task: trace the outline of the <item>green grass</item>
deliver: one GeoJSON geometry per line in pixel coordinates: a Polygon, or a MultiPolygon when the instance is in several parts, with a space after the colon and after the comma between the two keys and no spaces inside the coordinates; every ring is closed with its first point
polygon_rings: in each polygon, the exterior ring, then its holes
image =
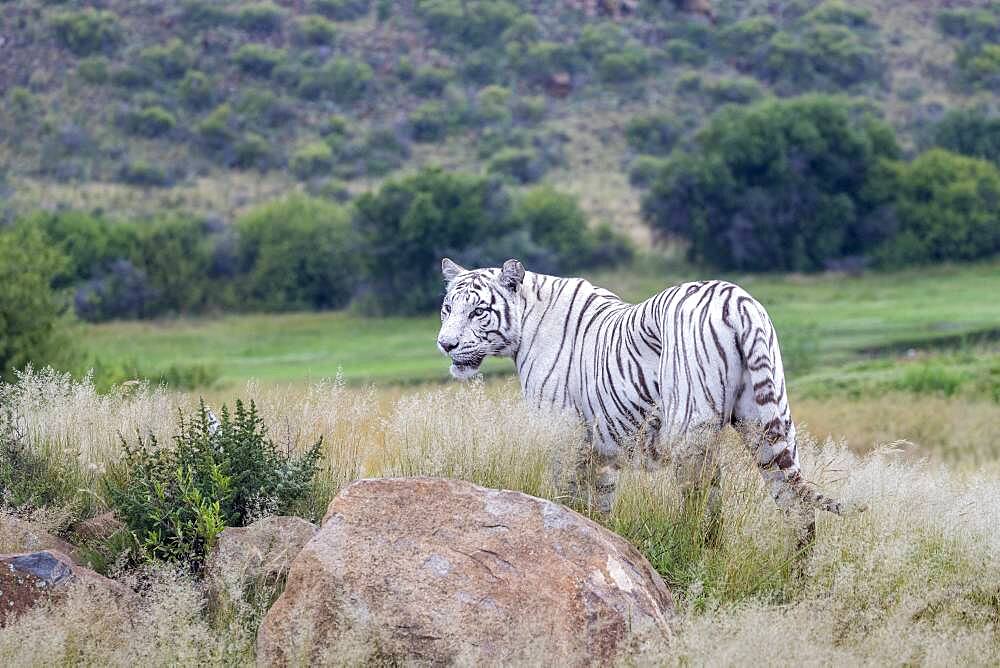
{"type": "MultiPolygon", "coordinates": [[[[215,318],[146,322],[125,322],[81,326],[80,338],[87,352],[108,364],[132,365],[151,372],[177,365],[204,365],[219,369],[221,384],[241,383],[250,379],[272,382],[313,381],[342,374],[347,382],[386,384],[446,380],[448,363],[435,348],[438,317],[368,319],[348,312],[270,315],[233,315],[215,318]]],[[[833,275],[808,276],[726,277],[741,284],[765,304],[776,323],[790,375],[795,378],[840,365],[904,351],[990,339],[1000,333],[1000,263],[960,267],[945,267],[888,274],[873,273],[857,277],[833,275]]],[[[708,277],[711,273],[684,273],[645,266],[638,269],[595,276],[593,280],[635,301],[677,282],[708,277]]],[[[483,369],[489,373],[505,373],[513,370],[509,360],[491,360],[483,369]]]]}

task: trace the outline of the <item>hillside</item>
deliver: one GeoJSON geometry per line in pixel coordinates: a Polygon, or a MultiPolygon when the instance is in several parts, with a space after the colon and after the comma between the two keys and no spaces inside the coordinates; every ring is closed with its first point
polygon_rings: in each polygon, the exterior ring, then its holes
{"type": "Polygon", "coordinates": [[[226,221],[250,205],[295,187],[342,200],[395,173],[430,163],[500,174],[517,184],[544,180],[577,195],[592,219],[609,221],[645,238],[629,173],[640,153],[661,154],[686,141],[715,108],[768,95],[789,96],[811,91],[839,92],[862,98],[892,123],[905,144],[915,146],[928,125],[956,106],[995,105],[998,65],[993,60],[1000,15],[997,4],[969,1],[837,0],[773,3],[714,0],[709,21],[707,3],[639,2],[403,0],[291,0],[247,3],[203,0],[176,2],[105,0],[97,3],[10,0],[0,3],[0,187],[7,196],[7,217],[39,207],[68,206],[137,215],[182,209],[226,221]],[[672,137],[625,133],[632,119],[660,113],[673,118],[672,137]]]}

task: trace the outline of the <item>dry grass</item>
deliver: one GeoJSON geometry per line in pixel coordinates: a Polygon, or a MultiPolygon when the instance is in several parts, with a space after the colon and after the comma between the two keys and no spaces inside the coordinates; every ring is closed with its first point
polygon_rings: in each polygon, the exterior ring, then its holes
{"type": "MultiPolygon", "coordinates": [[[[943,399],[886,397],[869,401],[799,402],[800,443],[806,477],[845,501],[868,504],[868,512],[843,518],[822,515],[816,543],[808,554],[796,554],[794,534],[770,501],[748,457],[735,438],[726,438],[722,537],[716,545],[706,545],[698,517],[682,505],[670,472],[633,470],[623,476],[621,496],[607,524],[636,544],[665,577],[679,601],[678,633],[671,644],[633,658],[636,664],[918,665],[995,664],[1000,660],[1000,480],[995,452],[996,404],[943,399]],[[913,449],[865,446],[901,436],[922,442],[916,451],[929,459],[915,462],[913,449]]],[[[526,408],[513,385],[502,383],[363,392],[333,382],[307,388],[247,386],[240,395],[255,398],[275,437],[293,448],[324,436],[322,503],[346,482],[364,476],[425,474],[464,478],[480,484],[560,499],[565,473],[578,450],[581,435],[567,416],[536,414],[526,408]]],[[[256,607],[218,617],[204,612],[200,585],[178,574],[157,570],[144,587],[141,608],[135,615],[77,594],[57,611],[37,609],[0,636],[0,665],[223,665],[252,663],[256,607]]],[[[27,424],[33,448],[52,441],[84,468],[106,464],[118,455],[117,431],[151,430],[166,437],[175,429],[177,411],[193,408],[196,398],[139,386],[105,396],[58,376],[35,372],[3,396],[27,424]]]]}

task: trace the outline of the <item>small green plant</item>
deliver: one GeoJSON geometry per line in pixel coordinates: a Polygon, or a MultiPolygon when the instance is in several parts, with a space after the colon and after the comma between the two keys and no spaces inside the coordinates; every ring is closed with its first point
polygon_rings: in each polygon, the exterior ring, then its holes
{"type": "Polygon", "coordinates": [[[269,2],[262,2],[249,4],[241,8],[236,18],[236,22],[239,27],[249,33],[261,35],[271,34],[280,30],[284,14],[284,9],[269,2]]]}
{"type": "Polygon", "coordinates": [[[290,165],[292,172],[299,178],[304,180],[316,176],[328,174],[333,166],[334,158],[332,151],[326,143],[319,141],[315,141],[304,145],[295,151],[291,158],[290,165]]]}
{"type": "Polygon", "coordinates": [[[234,62],[245,72],[259,76],[268,77],[276,67],[282,63],[285,57],[285,51],[257,44],[248,44],[241,47],[233,56],[234,62]]]}
{"type": "Polygon", "coordinates": [[[150,558],[185,563],[194,570],[200,570],[218,534],[227,526],[244,526],[267,514],[291,512],[311,491],[323,440],[318,441],[298,455],[292,454],[290,446],[283,450],[269,438],[267,429],[253,402],[248,406],[238,399],[233,413],[224,405],[217,420],[202,403],[199,411],[189,418],[181,416],[173,447],[161,447],[153,436],[138,438],[134,445],[122,437],[123,457],[105,479],[105,491],[117,514],[129,529],[138,547],[150,558]]]}
{"type": "Polygon", "coordinates": [[[118,46],[122,38],[122,32],[116,16],[113,12],[88,8],[83,10],[59,12],[51,19],[50,24],[56,39],[60,44],[76,55],[83,56],[95,53],[111,51],[118,46]]]}
{"type": "Polygon", "coordinates": [[[161,136],[172,130],[176,124],[176,119],[171,113],[159,106],[151,106],[140,110],[130,111],[124,114],[121,119],[122,128],[130,134],[138,136],[152,138],[161,136]]]}
{"type": "Polygon", "coordinates": [[[370,11],[370,0],[314,0],[311,4],[312,10],[328,18],[338,21],[351,21],[365,16],[370,11]]]}
{"type": "Polygon", "coordinates": [[[305,46],[328,46],[333,45],[337,37],[337,28],[335,24],[321,16],[312,15],[299,18],[295,24],[296,39],[305,46]]]}

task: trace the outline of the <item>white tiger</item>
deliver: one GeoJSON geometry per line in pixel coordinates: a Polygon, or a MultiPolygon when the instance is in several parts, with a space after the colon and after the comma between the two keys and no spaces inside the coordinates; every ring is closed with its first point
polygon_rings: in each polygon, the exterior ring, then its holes
{"type": "Polygon", "coordinates": [[[674,286],[634,306],[581,278],[564,278],[526,272],[520,262],[511,258],[500,268],[464,269],[445,257],[441,266],[448,287],[443,301],[438,346],[451,360],[451,373],[460,380],[474,376],[487,355],[513,358],[525,398],[534,404],[575,410],[590,428],[598,510],[609,512],[614,499],[621,451],[639,444],[656,460],[664,447],[685,490],[706,493],[713,518],[719,503],[719,466],[712,437],[730,423],[742,432],[756,455],[756,462],[777,504],[800,520],[806,539],[815,531],[815,508],[841,514],[842,504],[810,488],[802,478],[776,333],[763,306],[737,285],[722,281],[705,281],[674,286]]]}

